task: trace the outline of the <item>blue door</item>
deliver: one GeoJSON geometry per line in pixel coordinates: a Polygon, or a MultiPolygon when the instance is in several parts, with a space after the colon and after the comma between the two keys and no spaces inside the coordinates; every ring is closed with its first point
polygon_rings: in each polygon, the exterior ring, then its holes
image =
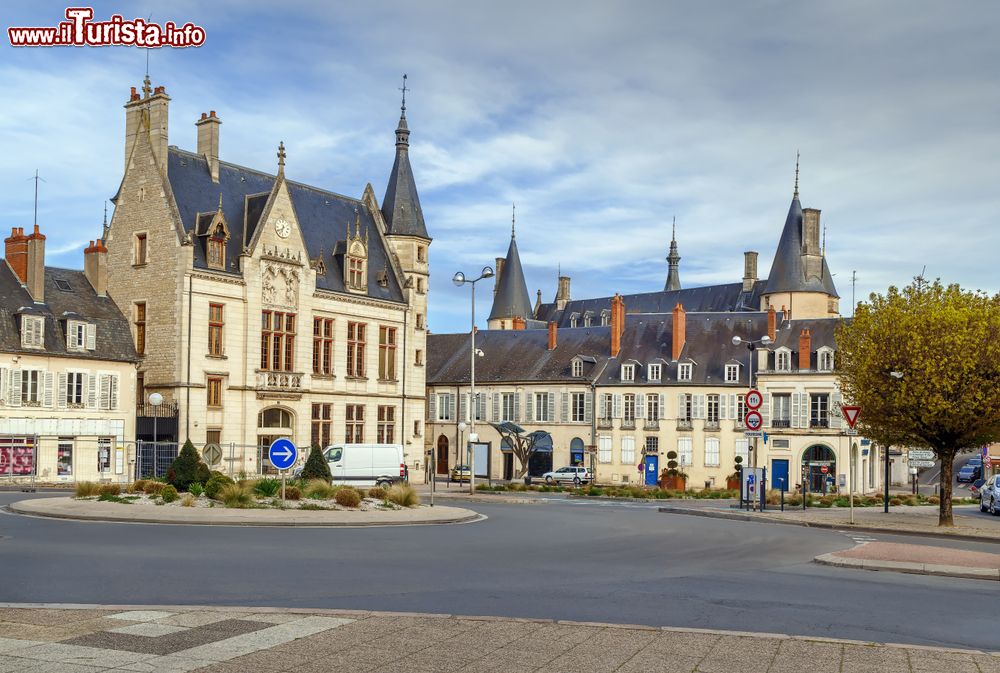
{"type": "Polygon", "coordinates": [[[788,459],[772,459],[771,472],[771,487],[780,489],[787,492],[789,489],[788,477],[789,463],[788,459]]]}
{"type": "Polygon", "coordinates": [[[650,486],[656,486],[658,482],[658,456],[654,455],[647,455],[645,458],[645,485],[650,486]]]}

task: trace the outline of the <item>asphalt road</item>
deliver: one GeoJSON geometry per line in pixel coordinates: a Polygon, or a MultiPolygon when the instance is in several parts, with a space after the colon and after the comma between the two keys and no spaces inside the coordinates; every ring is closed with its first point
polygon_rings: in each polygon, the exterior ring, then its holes
{"type": "MultiPolygon", "coordinates": [[[[534,505],[473,503],[489,519],[464,525],[357,529],[289,529],[118,524],[51,520],[0,513],[0,602],[240,605],[416,611],[458,614],[537,617],[770,632],[961,647],[996,647],[995,624],[981,618],[981,607],[1000,598],[1000,587],[986,582],[829,568],[809,563],[813,556],[853,546],[853,540],[840,532],[657,513],[655,505],[557,501],[534,505]]],[[[937,543],[996,552],[997,546],[941,541],[937,543]]],[[[22,494],[0,493],[0,506],[22,498],[22,494]]],[[[879,539],[920,542],[924,539],[876,535],[879,539]]]]}

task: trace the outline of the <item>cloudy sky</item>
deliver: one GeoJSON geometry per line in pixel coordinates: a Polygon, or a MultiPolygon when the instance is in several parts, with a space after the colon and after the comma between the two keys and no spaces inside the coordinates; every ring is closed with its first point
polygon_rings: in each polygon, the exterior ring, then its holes
{"type": "MultiPolygon", "coordinates": [[[[511,202],[517,202],[519,244],[529,288],[552,300],[558,268],[572,277],[574,298],[663,289],[671,218],[676,216],[684,286],[736,281],[742,276],[742,251],[759,249],[762,276],[768,270],[791,195],[796,150],[802,153],[802,205],[823,209],[829,262],[847,314],[856,270],[858,296],[907,282],[925,266],[927,276],[991,291],[1000,290],[1000,38],[1000,4],[989,1],[672,2],[404,1],[258,3],[213,1],[95,3],[98,20],[114,13],[201,24],[208,32],[205,47],[151,52],[150,76],[172,96],[170,143],[194,150],[196,117],[212,108],[220,115],[222,159],[272,171],[279,139],[287,146],[289,177],[357,197],[369,181],[381,196],[392,164],[401,74],[408,73],[411,158],[432,243],[431,329],[442,333],[468,325],[468,290],[456,290],[448,280],[456,270],[471,272],[505,253],[509,242],[511,202]]],[[[5,41],[0,50],[0,143],[0,225],[31,226],[34,170],[41,174],[39,212],[51,264],[80,267],[86,241],[99,234],[105,199],[115,193],[123,170],[124,101],[143,76],[145,52],[124,47],[13,49],[5,41]]],[[[66,4],[34,1],[6,7],[5,25],[49,26],[60,21],[66,4]]]]}

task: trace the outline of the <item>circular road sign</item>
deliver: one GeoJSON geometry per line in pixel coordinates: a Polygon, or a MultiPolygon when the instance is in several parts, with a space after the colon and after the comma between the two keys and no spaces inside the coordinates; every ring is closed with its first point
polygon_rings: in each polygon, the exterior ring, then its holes
{"type": "Polygon", "coordinates": [[[828,466],[824,465],[820,467],[821,473],[826,474],[828,471],[828,466]]]}
{"type": "Polygon", "coordinates": [[[746,428],[751,431],[757,431],[761,429],[763,424],[763,420],[761,415],[758,411],[752,410],[746,413],[744,421],[746,428]]]}
{"type": "Polygon", "coordinates": [[[207,465],[212,466],[218,465],[222,461],[223,453],[221,447],[216,443],[212,443],[205,445],[202,456],[207,465]]]}
{"type": "Polygon", "coordinates": [[[745,403],[748,409],[752,410],[756,410],[760,408],[763,402],[762,394],[757,389],[751,389],[745,396],[745,403]]]}
{"type": "Polygon", "coordinates": [[[293,465],[297,457],[297,449],[293,442],[286,438],[278,438],[269,446],[268,458],[274,468],[279,470],[283,470],[287,469],[293,465]]]}

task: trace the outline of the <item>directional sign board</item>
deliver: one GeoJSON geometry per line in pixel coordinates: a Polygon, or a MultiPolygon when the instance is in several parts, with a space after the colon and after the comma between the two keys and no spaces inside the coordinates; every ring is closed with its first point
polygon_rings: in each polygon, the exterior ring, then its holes
{"type": "Polygon", "coordinates": [[[764,401],[762,395],[757,389],[748,390],[744,400],[748,409],[753,410],[759,409],[764,401]]]}
{"type": "Polygon", "coordinates": [[[843,415],[850,429],[854,429],[861,412],[861,407],[857,406],[849,406],[845,405],[841,407],[843,415]]]}
{"type": "Polygon", "coordinates": [[[202,455],[203,459],[207,465],[212,466],[218,465],[222,461],[223,455],[221,447],[216,443],[211,443],[204,446],[202,455]]]}
{"type": "Polygon", "coordinates": [[[933,461],[935,457],[934,451],[930,450],[910,449],[908,452],[908,457],[911,462],[915,460],[928,460],[933,461]]]}
{"type": "Polygon", "coordinates": [[[919,468],[925,468],[934,467],[936,463],[932,460],[916,460],[910,459],[908,463],[910,467],[919,468]]]}
{"type": "Polygon", "coordinates": [[[750,431],[758,431],[762,430],[763,420],[759,411],[752,410],[747,412],[744,421],[745,428],[750,431]]]}
{"type": "Polygon", "coordinates": [[[292,466],[295,462],[297,457],[297,449],[293,442],[286,438],[279,438],[273,442],[270,446],[268,454],[268,458],[274,468],[281,470],[285,470],[292,466]]]}

